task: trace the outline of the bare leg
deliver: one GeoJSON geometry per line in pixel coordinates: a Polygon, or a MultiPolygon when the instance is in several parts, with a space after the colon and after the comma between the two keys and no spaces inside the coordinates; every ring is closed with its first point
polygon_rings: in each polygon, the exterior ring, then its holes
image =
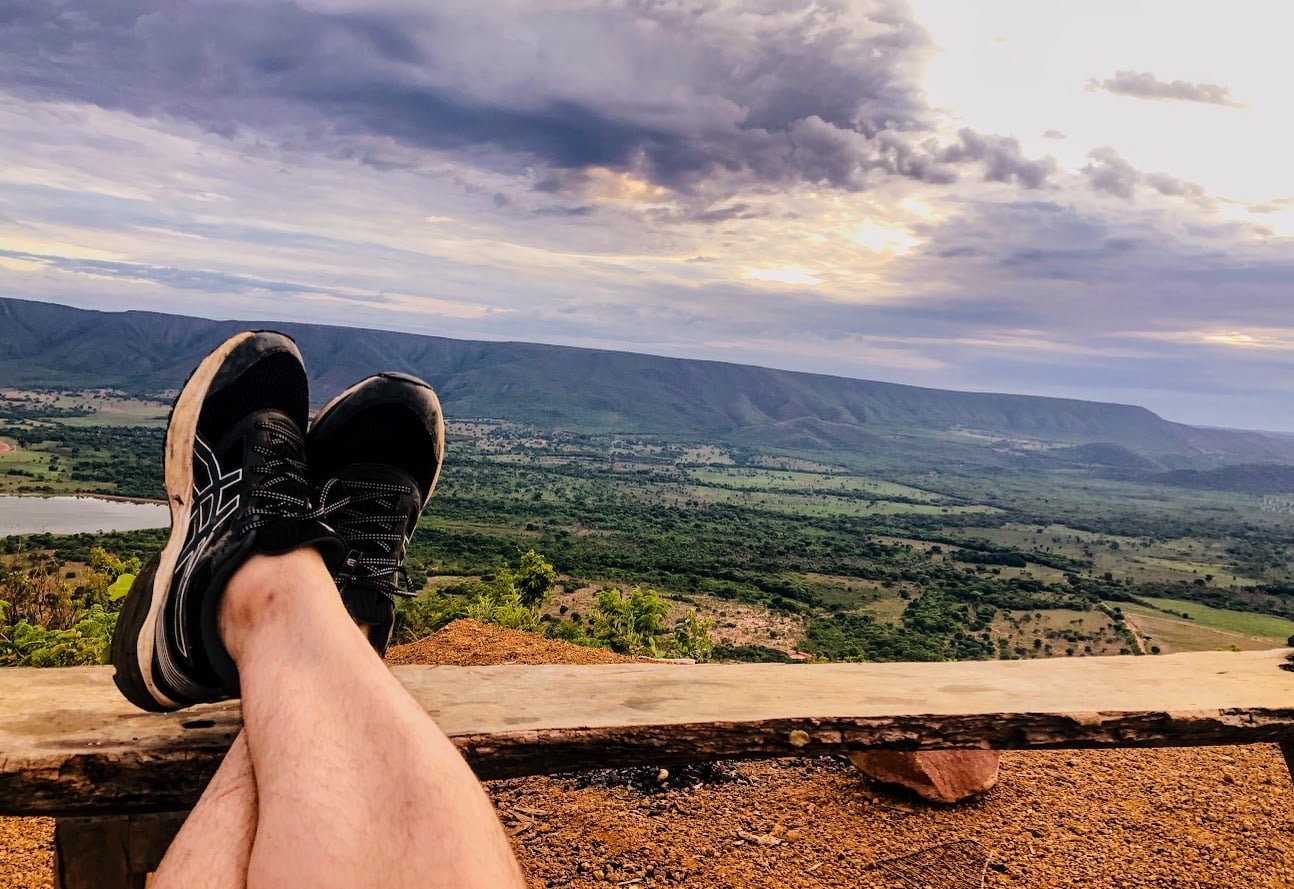
{"type": "Polygon", "coordinates": [[[239,734],[211,781],[169,848],[150,884],[151,889],[240,889],[246,885],[248,867],[257,825],[257,792],[247,740],[244,732],[239,734]]]}
{"type": "Polygon", "coordinates": [[[221,634],[240,671],[246,731],[258,798],[257,826],[247,874],[248,886],[399,886],[523,887],[522,877],[490,802],[457,750],[389,672],[350,619],[317,552],[305,548],[281,557],[254,556],[235,573],[223,595],[220,616],[221,634]]]}

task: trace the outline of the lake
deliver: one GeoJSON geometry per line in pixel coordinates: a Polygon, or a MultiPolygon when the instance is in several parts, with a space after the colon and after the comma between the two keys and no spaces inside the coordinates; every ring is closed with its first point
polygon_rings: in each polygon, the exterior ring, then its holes
{"type": "Polygon", "coordinates": [[[115,501],[89,497],[34,497],[0,496],[0,536],[40,532],[63,534],[121,530],[133,530],[169,527],[169,510],[165,505],[115,501]]]}

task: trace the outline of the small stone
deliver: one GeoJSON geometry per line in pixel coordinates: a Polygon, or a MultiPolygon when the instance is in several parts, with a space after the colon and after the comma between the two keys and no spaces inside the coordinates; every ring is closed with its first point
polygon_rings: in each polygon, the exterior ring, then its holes
{"type": "Polygon", "coordinates": [[[1000,753],[992,750],[940,750],[916,752],[869,751],[852,754],[849,760],[858,768],[877,780],[901,785],[934,802],[953,803],[987,791],[997,783],[1000,753]]]}

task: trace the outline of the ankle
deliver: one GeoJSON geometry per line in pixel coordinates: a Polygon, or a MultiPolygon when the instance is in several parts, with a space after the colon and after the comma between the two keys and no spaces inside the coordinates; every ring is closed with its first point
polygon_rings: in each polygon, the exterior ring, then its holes
{"type": "Polygon", "coordinates": [[[218,628],[222,639],[231,656],[237,663],[247,638],[257,630],[282,620],[303,607],[313,607],[312,591],[333,589],[331,578],[318,552],[311,547],[303,547],[282,555],[252,555],[232,575],[222,594],[218,614],[218,628]]]}

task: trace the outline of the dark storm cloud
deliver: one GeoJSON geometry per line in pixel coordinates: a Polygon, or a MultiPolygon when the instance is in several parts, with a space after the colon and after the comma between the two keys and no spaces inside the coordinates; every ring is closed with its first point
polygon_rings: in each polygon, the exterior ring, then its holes
{"type": "Polygon", "coordinates": [[[1244,107],[1232,99],[1227,86],[1205,83],[1195,83],[1179,80],[1169,82],[1161,80],[1151,73],[1119,69],[1113,76],[1102,81],[1089,80],[1086,87],[1090,91],[1104,90],[1114,94],[1138,98],[1165,101],[1184,101],[1235,107],[1244,107]]]}
{"type": "Polygon", "coordinates": [[[861,189],[883,175],[950,183],[964,164],[983,164],[988,179],[1037,188],[1051,170],[1050,160],[1029,161],[1013,140],[964,131],[952,146],[938,146],[928,138],[934,123],[919,81],[933,46],[906,6],[894,0],[799,0],[795,2],[628,0],[603,4],[539,4],[519,9],[502,2],[343,5],[217,0],[162,5],[124,0],[30,0],[0,4],[0,89],[30,98],[82,101],[143,116],[184,118],[227,136],[248,129],[290,145],[366,161],[365,138],[387,138],[413,149],[474,151],[480,163],[536,164],[561,172],[599,166],[635,172],[655,182],[685,189],[724,174],[769,182],[808,181],[861,189]]]}

